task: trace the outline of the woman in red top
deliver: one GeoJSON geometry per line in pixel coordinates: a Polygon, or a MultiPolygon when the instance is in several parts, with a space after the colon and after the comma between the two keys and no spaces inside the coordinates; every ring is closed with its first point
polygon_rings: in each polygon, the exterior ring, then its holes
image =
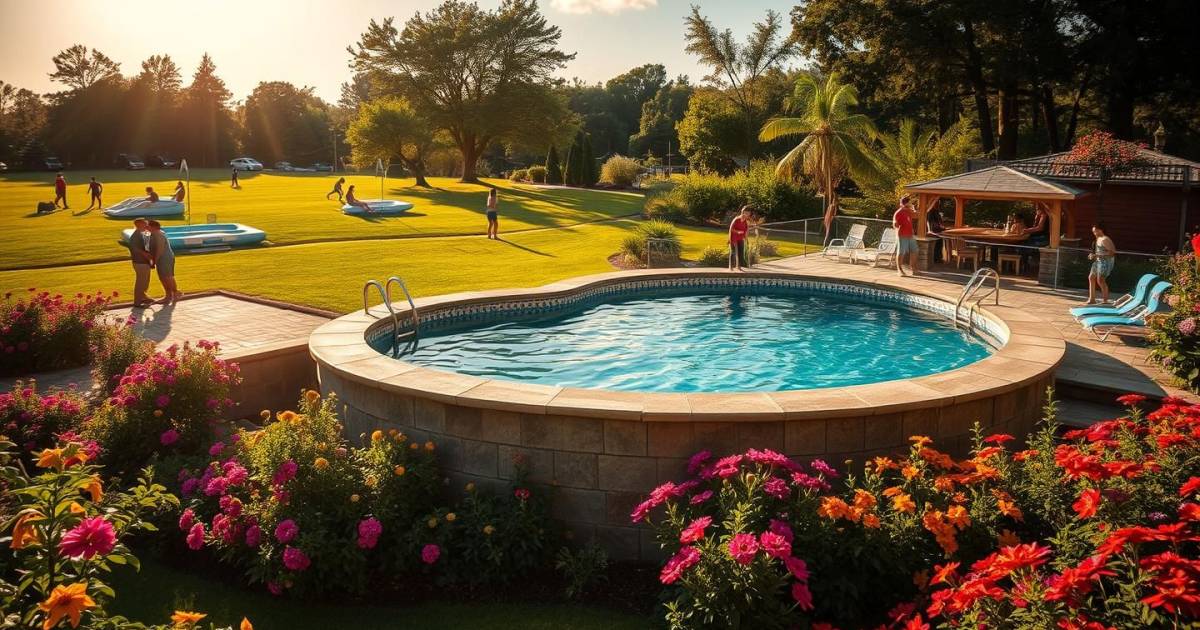
{"type": "Polygon", "coordinates": [[[903,261],[906,254],[909,259],[909,264],[912,275],[916,275],[917,266],[918,250],[914,232],[914,223],[915,213],[910,203],[910,197],[906,195],[900,199],[900,206],[893,215],[893,227],[897,230],[898,242],[896,265],[898,274],[902,277],[906,275],[903,270],[903,261]]]}
{"type": "Polygon", "coordinates": [[[745,247],[748,230],[750,225],[751,207],[747,205],[742,207],[731,223],[729,229],[729,240],[730,246],[729,269],[741,271],[743,267],[749,267],[746,256],[745,247]]]}

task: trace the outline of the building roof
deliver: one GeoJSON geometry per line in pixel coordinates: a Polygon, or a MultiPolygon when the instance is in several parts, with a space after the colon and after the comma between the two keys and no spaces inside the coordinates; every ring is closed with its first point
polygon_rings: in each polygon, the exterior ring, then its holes
{"type": "Polygon", "coordinates": [[[967,172],[905,186],[905,190],[918,193],[934,193],[942,195],[981,199],[1002,199],[1015,200],[1032,199],[1041,200],[1045,199],[1072,200],[1087,193],[1081,190],[1063,183],[1051,181],[1018,170],[1004,165],[996,165],[984,169],[967,172]]]}
{"type": "MultiPolygon", "coordinates": [[[[1186,182],[1192,185],[1200,184],[1200,163],[1173,156],[1146,148],[1140,148],[1139,153],[1143,163],[1118,172],[1106,174],[1106,180],[1134,184],[1182,185],[1186,182]]],[[[1070,161],[1068,151],[1044,155],[1001,162],[993,160],[968,160],[967,169],[974,170],[999,165],[1006,165],[1036,176],[1050,179],[1083,182],[1098,182],[1102,173],[1098,166],[1070,161]]]]}

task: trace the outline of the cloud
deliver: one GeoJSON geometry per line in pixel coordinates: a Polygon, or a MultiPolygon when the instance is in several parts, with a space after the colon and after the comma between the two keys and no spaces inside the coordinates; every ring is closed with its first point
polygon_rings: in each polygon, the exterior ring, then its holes
{"type": "Polygon", "coordinates": [[[657,6],[658,0],[550,0],[550,5],[555,9],[566,13],[581,14],[588,14],[596,12],[615,14],[629,10],[637,11],[657,6]]]}

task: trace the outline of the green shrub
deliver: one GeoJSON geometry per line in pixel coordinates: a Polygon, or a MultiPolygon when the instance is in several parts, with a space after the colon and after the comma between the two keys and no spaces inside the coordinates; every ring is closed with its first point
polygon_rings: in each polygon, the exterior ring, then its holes
{"type": "Polygon", "coordinates": [[[516,169],[510,172],[509,177],[510,181],[518,182],[528,180],[528,169],[516,169]]]}
{"type": "Polygon", "coordinates": [[[547,171],[546,167],[537,165],[527,168],[527,176],[529,180],[535,183],[546,183],[547,171]]]}
{"type": "Polygon", "coordinates": [[[1172,283],[1172,288],[1161,298],[1164,306],[1169,307],[1169,311],[1147,318],[1150,328],[1151,358],[1193,391],[1200,391],[1200,306],[1200,280],[1197,275],[1196,257],[1191,254],[1179,254],[1171,259],[1162,272],[1164,278],[1172,283]]]}
{"type": "Polygon", "coordinates": [[[27,382],[17,381],[10,392],[0,393],[0,433],[20,443],[23,455],[31,456],[35,450],[54,446],[58,436],[66,432],[75,430],[82,424],[87,412],[86,401],[80,394],[72,390],[51,391],[44,395],[38,394],[36,381],[31,380],[27,382]]]}
{"type": "Polygon", "coordinates": [[[669,190],[650,194],[646,199],[643,212],[648,219],[657,219],[674,222],[688,220],[687,205],[683,199],[669,190]]]}
{"type": "Polygon", "coordinates": [[[748,170],[740,170],[727,177],[694,171],[679,179],[670,192],[682,206],[689,221],[700,223],[723,223],[728,216],[744,205],[749,204],[767,221],[781,221],[820,216],[821,202],[812,191],[776,177],[772,164],[767,161],[754,161],[748,170]]]}
{"type": "Polygon", "coordinates": [[[645,238],[637,233],[627,235],[623,238],[619,247],[619,252],[624,255],[626,264],[635,264],[645,262],[645,238]]]}
{"type": "Polygon", "coordinates": [[[641,166],[637,161],[631,158],[615,154],[602,165],[600,177],[600,181],[624,188],[630,187],[641,172],[641,166]]]}
{"type": "Polygon", "coordinates": [[[97,327],[93,335],[91,346],[92,376],[94,382],[98,384],[106,395],[112,393],[118,385],[120,378],[131,365],[145,361],[154,351],[155,347],[154,343],[140,336],[128,321],[123,324],[97,327]]]}
{"type": "Polygon", "coordinates": [[[703,267],[723,267],[727,266],[729,259],[729,252],[727,249],[710,246],[706,246],[702,251],[697,260],[698,264],[703,267]]]}
{"type": "Polygon", "coordinates": [[[587,592],[593,585],[602,582],[607,582],[608,554],[604,548],[593,540],[574,552],[565,546],[560,549],[555,560],[555,567],[568,581],[565,591],[566,598],[576,599],[587,592]]]}
{"type": "Polygon", "coordinates": [[[34,372],[84,365],[89,361],[89,343],[96,323],[112,298],[100,293],[92,295],[77,294],[69,299],[31,288],[17,295],[8,291],[0,305],[0,375],[27,375],[34,372]]]}

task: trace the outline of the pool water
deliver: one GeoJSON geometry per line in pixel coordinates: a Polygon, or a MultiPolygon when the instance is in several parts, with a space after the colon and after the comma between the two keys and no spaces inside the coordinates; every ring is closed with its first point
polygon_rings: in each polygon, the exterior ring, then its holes
{"type": "Polygon", "coordinates": [[[423,329],[417,343],[395,353],[401,359],[427,367],[483,377],[549,385],[645,392],[739,392],[797,390],[845,386],[916,377],[959,368],[988,356],[994,348],[980,339],[955,328],[939,315],[901,306],[862,301],[830,293],[794,293],[764,294],[736,290],[657,297],[633,296],[580,306],[567,312],[536,316],[489,315],[487,320],[423,329]]]}

